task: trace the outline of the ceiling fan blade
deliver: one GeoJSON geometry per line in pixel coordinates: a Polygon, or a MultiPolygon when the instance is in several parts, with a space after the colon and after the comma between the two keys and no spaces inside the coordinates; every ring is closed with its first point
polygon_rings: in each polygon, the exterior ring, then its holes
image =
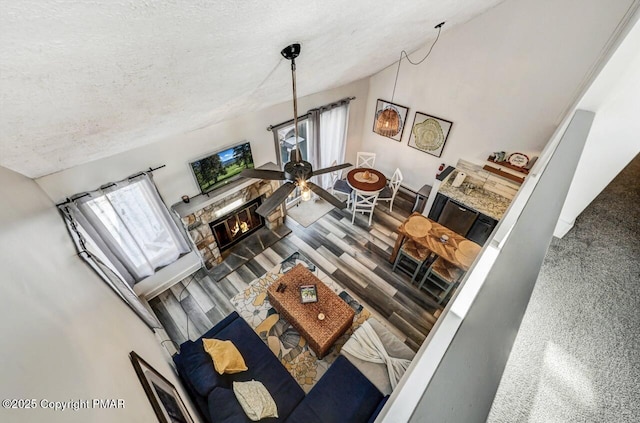
{"type": "Polygon", "coordinates": [[[353,166],[352,164],[348,163],[338,165],[316,170],[313,172],[312,176],[323,174],[340,170],[353,166]]]}
{"type": "Polygon", "coordinates": [[[240,174],[241,176],[249,178],[265,179],[270,180],[285,180],[286,178],[283,171],[278,171],[269,170],[249,169],[244,169],[240,174]]]}
{"type": "Polygon", "coordinates": [[[266,217],[282,203],[297,186],[291,182],[287,182],[280,187],[269,197],[265,199],[261,206],[256,209],[256,213],[264,217],[266,217]]]}
{"type": "Polygon", "coordinates": [[[324,189],[317,185],[311,182],[307,181],[306,183],[309,188],[315,193],[326,201],[330,203],[334,206],[340,209],[344,209],[346,207],[346,203],[343,201],[341,201],[324,189]]]}

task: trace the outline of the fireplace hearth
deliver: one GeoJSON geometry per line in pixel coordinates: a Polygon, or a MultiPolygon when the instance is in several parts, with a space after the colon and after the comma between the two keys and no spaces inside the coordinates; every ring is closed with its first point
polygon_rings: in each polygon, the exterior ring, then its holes
{"type": "Polygon", "coordinates": [[[224,216],[208,224],[209,225],[217,243],[220,252],[225,251],[264,225],[264,221],[263,217],[257,214],[256,209],[261,205],[261,197],[258,197],[253,200],[243,205],[224,216]]]}

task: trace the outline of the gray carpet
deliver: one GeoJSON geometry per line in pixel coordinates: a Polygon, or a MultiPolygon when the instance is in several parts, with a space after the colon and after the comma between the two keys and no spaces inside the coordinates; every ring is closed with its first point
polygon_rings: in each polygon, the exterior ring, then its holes
{"type": "Polygon", "coordinates": [[[640,156],[637,156],[587,208],[577,220],[573,229],[562,239],[553,239],[510,356],[487,422],[640,422],[640,156]]]}

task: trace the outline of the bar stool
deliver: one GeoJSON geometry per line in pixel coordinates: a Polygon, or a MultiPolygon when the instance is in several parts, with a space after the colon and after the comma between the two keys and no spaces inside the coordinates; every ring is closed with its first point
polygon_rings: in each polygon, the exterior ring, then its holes
{"type": "Polygon", "coordinates": [[[424,262],[430,257],[432,252],[428,249],[416,243],[412,240],[406,240],[401,247],[399,251],[393,266],[392,271],[399,269],[411,276],[411,284],[415,281],[418,274],[424,262]]]}
{"type": "Polygon", "coordinates": [[[446,301],[453,290],[458,284],[464,273],[461,269],[439,257],[429,266],[418,287],[420,290],[426,282],[434,285],[442,291],[439,293],[427,284],[424,289],[436,298],[439,305],[446,301]]]}

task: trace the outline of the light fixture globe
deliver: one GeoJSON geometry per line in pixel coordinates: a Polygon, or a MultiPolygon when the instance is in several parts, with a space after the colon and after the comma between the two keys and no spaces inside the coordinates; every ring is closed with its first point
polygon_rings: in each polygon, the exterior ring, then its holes
{"type": "Polygon", "coordinates": [[[402,128],[402,119],[397,109],[392,106],[388,106],[378,112],[377,112],[375,120],[375,132],[386,137],[392,137],[398,134],[402,128]]]}

